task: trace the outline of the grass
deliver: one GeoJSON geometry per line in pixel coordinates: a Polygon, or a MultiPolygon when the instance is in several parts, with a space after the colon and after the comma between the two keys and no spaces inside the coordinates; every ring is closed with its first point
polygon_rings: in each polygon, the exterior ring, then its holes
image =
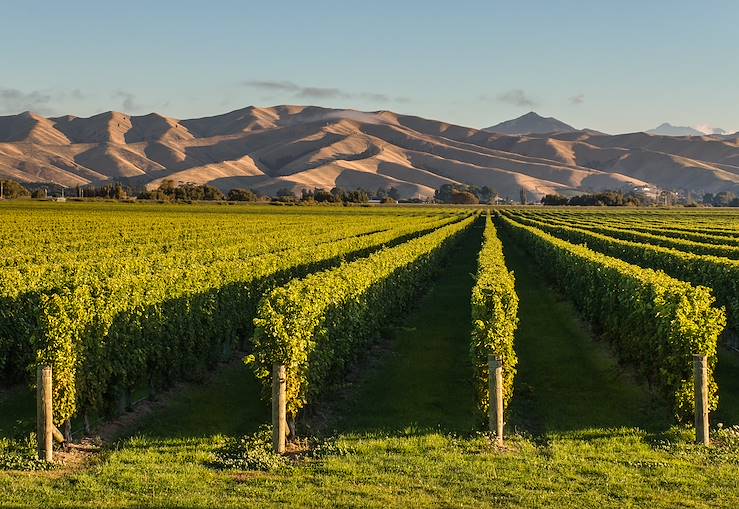
{"type": "Polygon", "coordinates": [[[716,413],[712,418],[712,422],[719,422],[727,424],[735,424],[739,423],[739,353],[724,347],[719,349],[718,356],[718,362],[715,375],[719,388],[719,407],[716,413]]]}
{"type": "Polygon", "coordinates": [[[663,409],[631,376],[618,369],[606,346],[592,341],[570,306],[544,285],[527,256],[509,247],[507,254],[516,273],[521,300],[521,327],[517,337],[520,360],[511,424],[521,432],[508,438],[505,450],[494,447],[486,436],[475,432],[468,352],[469,290],[479,234],[462,244],[430,293],[419,302],[419,306],[371,358],[370,367],[324,406],[346,454],[302,461],[282,470],[267,472],[216,471],[207,465],[226,434],[246,433],[267,420],[267,407],[256,399],[256,383],[240,365],[228,365],[206,383],[178,393],[167,407],[143,422],[133,438],[122,441],[81,470],[46,473],[0,473],[0,506],[139,507],[551,507],[739,507],[739,446],[720,446],[708,449],[689,445],[689,433],[675,428],[667,429],[663,409]]]}
{"type": "Polygon", "coordinates": [[[638,507],[736,507],[739,502],[739,469],[736,458],[718,461],[689,446],[660,449],[647,442],[645,434],[628,428],[617,434],[560,437],[544,444],[518,437],[509,440],[509,450],[501,452],[492,448],[485,437],[457,438],[436,433],[368,437],[347,435],[339,439],[350,454],[309,461],[282,471],[267,473],[233,473],[210,470],[206,465],[217,439],[156,441],[133,439],[84,472],[59,476],[52,474],[4,474],[0,476],[1,506],[152,507],[258,507],[286,505],[308,507],[638,507]]]}
{"type": "Polygon", "coordinates": [[[166,411],[155,412],[143,419],[129,432],[145,435],[150,438],[171,439],[206,437],[217,435],[236,435],[250,433],[256,430],[260,423],[268,422],[270,418],[269,404],[260,397],[261,385],[255,377],[252,370],[241,361],[232,362],[218,370],[204,385],[195,385],[178,393],[171,402],[167,404],[166,411]]]}
{"type": "Polygon", "coordinates": [[[480,244],[480,232],[477,228],[474,233],[465,237],[451,257],[452,261],[444,269],[433,288],[419,301],[414,312],[395,329],[390,340],[391,351],[385,353],[363,377],[359,385],[338,413],[337,429],[344,432],[393,433],[407,428],[428,429],[433,428],[449,432],[467,432],[475,427],[472,384],[472,368],[469,360],[470,314],[470,295],[476,269],[476,257],[480,244]]]}
{"type": "Polygon", "coordinates": [[[24,385],[17,385],[10,388],[0,390],[0,433],[0,437],[15,438],[26,435],[35,429],[35,419],[36,407],[35,392],[24,385]]]}
{"type": "Polygon", "coordinates": [[[640,426],[652,429],[669,426],[670,421],[669,410],[665,404],[651,397],[646,387],[639,384],[628,370],[618,365],[606,344],[595,341],[586,326],[579,318],[572,304],[550,289],[543,274],[520,248],[511,242],[505,242],[506,263],[516,276],[516,291],[520,300],[519,315],[520,323],[515,346],[520,362],[511,409],[511,421],[518,427],[537,434],[574,431],[586,428],[615,428],[640,426]]]}

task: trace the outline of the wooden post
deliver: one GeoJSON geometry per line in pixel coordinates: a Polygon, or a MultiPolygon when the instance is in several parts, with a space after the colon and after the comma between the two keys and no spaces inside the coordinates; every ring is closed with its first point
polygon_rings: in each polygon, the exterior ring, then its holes
{"type": "Polygon", "coordinates": [[[157,383],[153,375],[149,377],[149,382],[148,386],[149,390],[149,394],[148,397],[150,401],[156,401],[158,397],[158,391],[157,393],[158,388],[157,383]]]}
{"type": "Polygon", "coordinates": [[[489,371],[488,375],[489,381],[489,430],[496,434],[496,441],[499,445],[503,445],[503,436],[504,420],[503,415],[504,411],[503,402],[503,382],[502,365],[501,361],[491,354],[488,355],[488,365],[489,371]]]}
{"type": "Polygon", "coordinates": [[[707,357],[702,355],[694,355],[695,412],[696,444],[710,445],[709,424],[708,379],[707,364],[707,357]]]}
{"type": "Polygon", "coordinates": [[[129,412],[133,411],[133,392],[131,388],[127,387],[124,392],[124,396],[125,412],[129,412]]]}
{"type": "Polygon", "coordinates": [[[57,443],[63,444],[67,441],[64,436],[61,432],[56,426],[52,426],[52,434],[54,441],[59,442],[57,443]]]}
{"type": "Polygon", "coordinates": [[[90,435],[92,432],[92,427],[90,421],[89,415],[87,411],[84,411],[83,415],[84,431],[86,435],[90,435]]]}
{"type": "Polygon", "coordinates": [[[72,434],[71,421],[72,420],[68,419],[64,422],[64,432],[63,436],[67,442],[71,442],[72,440],[72,434]]]}
{"type": "Polygon", "coordinates": [[[53,461],[53,422],[52,393],[52,367],[44,366],[39,365],[37,368],[37,432],[38,454],[38,458],[49,462],[53,461]]]}
{"type": "Polygon", "coordinates": [[[281,454],[285,453],[286,437],[286,369],[284,365],[274,364],[272,374],[272,414],[273,436],[273,444],[274,452],[281,454]]]}

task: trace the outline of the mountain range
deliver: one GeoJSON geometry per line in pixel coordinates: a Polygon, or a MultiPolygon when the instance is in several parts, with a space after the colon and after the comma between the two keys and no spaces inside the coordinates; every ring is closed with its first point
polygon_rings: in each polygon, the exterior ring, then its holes
{"type": "Polygon", "coordinates": [[[575,128],[553,117],[543,117],[532,111],[520,117],[500,123],[488,128],[482,129],[487,132],[512,135],[531,134],[540,134],[560,132],[569,132],[578,131],[575,128]]]}
{"type": "Polygon", "coordinates": [[[507,123],[482,130],[386,111],[364,112],[305,106],[277,106],[268,108],[249,107],[211,117],[181,120],[153,113],[139,117],[112,111],[85,118],[70,116],[48,118],[29,112],[0,118],[0,177],[27,183],[53,182],[70,187],[116,181],[154,188],[165,179],[214,185],[222,189],[251,188],[270,195],[285,187],[293,190],[334,187],[375,189],[395,187],[403,198],[429,198],[439,186],[449,183],[487,185],[504,197],[517,198],[522,188],[532,200],[550,192],[566,195],[609,189],[630,189],[638,185],[701,192],[739,191],[739,135],[674,137],[638,133],[609,135],[589,130],[578,130],[555,119],[545,119],[533,113],[507,123]],[[506,128],[508,133],[494,132],[506,128]]]}
{"type": "Polygon", "coordinates": [[[724,129],[707,127],[702,129],[685,126],[675,126],[668,123],[664,123],[656,128],[646,131],[649,134],[672,136],[693,136],[716,135],[723,135],[728,134],[724,129]]]}

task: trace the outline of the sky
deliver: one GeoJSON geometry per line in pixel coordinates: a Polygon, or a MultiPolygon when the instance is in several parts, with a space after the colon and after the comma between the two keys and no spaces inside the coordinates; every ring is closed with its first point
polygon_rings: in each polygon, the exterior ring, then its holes
{"type": "Polygon", "coordinates": [[[251,105],[304,104],[372,111],[388,110],[481,128],[533,111],[574,125],[614,133],[647,130],[663,122],[691,126],[708,125],[737,131],[739,123],[739,2],[728,0],[701,2],[676,0],[562,1],[400,1],[202,1],[128,0],[124,2],[3,0],[0,4],[0,116],[31,110],[47,116],[69,114],[86,117],[109,109],[140,115],[154,111],[177,118],[211,116],[251,105]]]}

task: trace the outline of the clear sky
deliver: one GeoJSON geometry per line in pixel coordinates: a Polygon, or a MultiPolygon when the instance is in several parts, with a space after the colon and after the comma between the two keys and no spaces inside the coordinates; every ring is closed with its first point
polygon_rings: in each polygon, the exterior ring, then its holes
{"type": "Polygon", "coordinates": [[[0,5],[0,116],[30,109],[46,115],[71,114],[86,116],[112,109],[137,114],[155,111],[182,119],[217,114],[250,105],[305,104],[373,110],[386,109],[477,127],[485,127],[533,110],[583,128],[588,127],[614,133],[649,129],[665,121],[678,125],[709,125],[739,131],[739,2],[735,0],[691,1],[674,0],[440,1],[367,0],[317,1],[163,1],[42,1],[8,0],[0,5]]]}

